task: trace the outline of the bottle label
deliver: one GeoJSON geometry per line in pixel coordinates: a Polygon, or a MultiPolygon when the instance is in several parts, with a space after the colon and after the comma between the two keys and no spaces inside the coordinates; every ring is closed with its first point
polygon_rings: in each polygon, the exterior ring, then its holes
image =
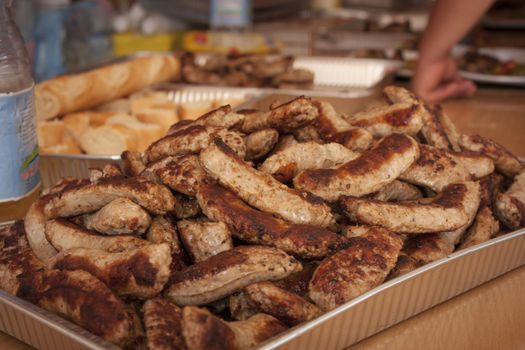
{"type": "Polygon", "coordinates": [[[250,25],[250,17],[251,5],[250,0],[211,0],[210,22],[213,27],[244,27],[250,25]]]}
{"type": "Polygon", "coordinates": [[[0,94],[0,202],[17,200],[27,195],[35,189],[40,183],[38,146],[37,142],[36,123],[33,102],[33,87],[14,93],[0,94]]]}

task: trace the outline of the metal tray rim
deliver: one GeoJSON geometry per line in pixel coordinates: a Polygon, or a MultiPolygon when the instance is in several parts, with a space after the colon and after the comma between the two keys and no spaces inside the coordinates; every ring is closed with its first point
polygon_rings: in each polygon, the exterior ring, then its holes
{"type": "Polygon", "coordinates": [[[379,286],[330,311],[325,313],[309,322],[299,325],[275,337],[270,339],[255,348],[259,350],[266,350],[275,349],[305,332],[314,328],[338,315],[346,312],[366,300],[371,298],[387,289],[391,288],[397,285],[414,278],[449,262],[500,243],[514,239],[521,236],[525,236],[525,228],[521,228],[477,245],[462,250],[456,251],[445,257],[422,266],[404,275],[383,283],[379,286]]]}
{"type": "MultiPolygon", "coordinates": [[[[264,350],[275,349],[286,344],[287,342],[343,313],[348,311],[356,306],[380,293],[397,285],[410,280],[440,266],[445,265],[449,262],[501,243],[506,241],[510,241],[525,235],[525,227],[495,238],[483,243],[453,253],[448,256],[425,265],[411,272],[384,283],[373,289],[335,309],[325,313],[312,321],[299,325],[275,337],[270,339],[256,347],[255,349],[264,350]]],[[[118,347],[92,334],[78,326],[66,320],[24,300],[0,290],[0,301],[6,303],[27,315],[28,315],[40,322],[50,326],[65,336],[71,338],[87,348],[92,349],[113,349],[118,347]]]]}

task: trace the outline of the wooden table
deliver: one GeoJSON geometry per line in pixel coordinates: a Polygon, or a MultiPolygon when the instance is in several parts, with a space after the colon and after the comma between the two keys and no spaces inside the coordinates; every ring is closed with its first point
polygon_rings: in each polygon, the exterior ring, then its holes
{"type": "MultiPolygon", "coordinates": [[[[489,323],[486,332],[478,334],[455,332],[440,340],[439,347],[432,343],[426,342],[427,348],[460,349],[462,345],[476,344],[480,342],[465,342],[466,337],[478,337],[487,336],[491,339],[499,339],[503,336],[522,337],[522,343],[506,338],[506,344],[525,344],[525,336],[521,330],[525,328],[524,310],[525,302],[525,267],[508,277],[503,276],[489,283],[489,287],[482,286],[438,306],[366,340],[360,344],[356,345],[355,349],[405,349],[405,345],[414,341],[414,336],[419,334],[420,338],[417,344],[424,346],[426,337],[419,332],[414,333],[409,329],[417,329],[432,334],[432,327],[422,327],[428,323],[434,325],[446,322],[450,329],[469,329],[473,332],[479,332],[481,328],[476,329],[476,319],[465,317],[456,317],[449,311],[455,308],[470,312],[468,307],[483,307],[483,293],[491,293],[495,287],[508,298],[513,294],[515,303],[501,303],[499,308],[492,308],[488,315],[483,312],[477,312],[481,317],[498,318],[499,326],[491,328],[489,323]],[[516,310],[522,310],[517,315],[516,310]],[[509,289],[515,290],[514,294],[509,289]]],[[[477,133],[487,136],[504,145],[517,155],[525,157],[525,90],[511,89],[481,89],[473,98],[444,102],[444,109],[462,132],[469,133],[477,133]]],[[[376,100],[377,96],[344,101],[328,99],[339,111],[351,113],[359,110],[376,100]]],[[[0,349],[13,350],[24,350],[32,348],[0,331],[0,349]]],[[[277,98],[287,99],[286,96],[275,96],[263,100],[256,106],[264,108],[277,98]]],[[[490,341],[486,344],[495,344],[490,341]]]]}

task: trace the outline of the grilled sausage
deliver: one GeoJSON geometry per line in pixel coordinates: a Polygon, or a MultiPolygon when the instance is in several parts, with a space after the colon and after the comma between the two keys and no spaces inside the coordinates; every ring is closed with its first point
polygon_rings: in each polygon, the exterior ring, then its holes
{"type": "Polygon", "coordinates": [[[375,107],[367,111],[357,113],[351,116],[347,117],[346,121],[353,126],[363,128],[370,132],[374,137],[379,138],[396,133],[404,133],[408,135],[415,136],[421,129],[423,125],[422,116],[425,112],[423,105],[419,104],[403,103],[397,103],[392,105],[375,107]]]}
{"type": "Polygon", "coordinates": [[[128,198],[117,198],[109,203],[93,214],[84,214],[83,219],[84,226],[88,229],[97,231],[109,235],[134,234],[143,234],[151,224],[151,218],[147,212],[128,198]]]}
{"type": "Polygon", "coordinates": [[[346,240],[338,235],[326,229],[317,226],[307,225],[290,224],[267,213],[258,211],[250,207],[241,200],[232,192],[216,184],[203,184],[199,189],[197,197],[201,207],[210,220],[223,222],[231,228],[234,236],[239,239],[250,243],[266,245],[275,247],[295,256],[306,259],[319,259],[345,247],[346,240]]]}
{"type": "Polygon", "coordinates": [[[187,220],[180,220],[177,224],[182,241],[194,262],[198,262],[203,261],[221,252],[233,249],[232,234],[228,227],[223,222],[202,222],[187,220]]]}
{"type": "Polygon", "coordinates": [[[321,315],[321,310],[316,306],[307,301],[298,295],[280,288],[271,282],[266,281],[253,284],[246,287],[244,291],[250,302],[261,312],[271,315],[291,327],[315,318],[321,315]]]}
{"type": "Polygon", "coordinates": [[[394,180],[410,166],[419,157],[419,148],[417,142],[409,136],[398,134],[394,134],[384,138],[372,149],[361,154],[361,156],[334,169],[306,170],[299,174],[293,181],[296,188],[308,191],[328,201],[337,201],[342,195],[360,196],[375,192],[394,180]]]}
{"type": "Polygon", "coordinates": [[[189,350],[182,334],[182,309],[165,299],[157,298],[148,300],[143,304],[144,323],[147,339],[147,347],[151,350],[189,350]]]}
{"type": "Polygon", "coordinates": [[[258,169],[272,175],[281,182],[286,182],[292,180],[300,171],[311,169],[323,169],[335,167],[345,163],[358,157],[358,154],[337,143],[320,144],[310,141],[311,142],[300,143],[288,147],[284,150],[276,153],[266,159],[258,169]]]}
{"type": "Polygon", "coordinates": [[[351,238],[351,246],[323,260],[317,268],[309,284],[309,296],[320,308],[326,311],[334,308],[374,288],[383,282],[395,264],[403,243],[399,236],[385,229],[372,226],[365,235],[351,238]]]}
{"type": "Polygon", "coordinates": [[[191,306],[187,306],[182,309],[182,334],[187,348],[193,350],[236,350],[235,334],[225,321],[214,315],[206,309],[191,306]]]}
{"type": "Polygon", "coordinates": [[[90,212],[96,211],[117,198],[126,198],[130,199],[148,211],[155,214],[164,214],[174,209],[175,199],[167,187],[147,181],[130,178],[111,178],[101,180],[97,183],[78,187],[70,188],[54,195],[42,197],[40,200],[44,205],[44,212],[47,218],[68,217],[90,212]]]}
{"type": "Polygon", "coordinates": [[[207,175],[200,163],[199,158],[195,155],[185,155],[183,156],[169,156],[151,164],[141,173],[141,176],[153,181],[161,182],[176,191],[190,196],[194,196],[196,192],[196,185],[207,178],[207,175]]]}
{"type": "Polygon", "coordinates": [[[277,142],[279,138],[279,134],[277,130],[269,128],[267,128],[252,133],[246,136],[244,140],[246,145],[246,160],[255,160],[259,159],[263,157],[271,151],[277,142]]]}
{"type": "Polygon", "coordinates": [[[171,126],[167,134],[167,135],[171,135],[178,131],[185,129],[191,126],[204,126],[219,127],[227,129],[234,129],[240,126],[244,120],[244,115],[231,112],[231,105],[224,105],[203,115],[197,119],[190,122],[189,123],[185,120],[180,121],[171,126]]]}
{"type": "Polygon", "coordinates": [[[142,156],[140,152],[124,151],[121,155],[122,162],[125,175],[132,177],[138,176],[146,167],[142,159],[142,156]]]}
{"type": "Polygon", "coordinates": [[[119,252],[136,249],[144,246],[149,243],[142,239],[132,236],[125,235],[117,236],[101,236],[92,231],[86,230],[64,219],[54,219],[46,222],[45,229],[46,237],[56,250],[60,251],[64,251],[75,248],[86,248],[103,250],[109,252],[119,252]]]}
{"type": "Polygon", "coordinates": [[[145,299],[156,295],[162,290],[170,275],[171,253],[169,244],[151,244],[140,248],[116,253],[111,253],[97,249],[75,248],[59,253],[50,263],[52,267],[62,270],[84,270],[96,276],[118,295],[128,295],[145,299]]]}
{"type": "Polygon", "coordinates": [[[457,147],[457,133],[454,128],[450,126],[452,123],[448,119],[439,106],[432,108],[423,104],[423,102],[414,94],[410,91],[400,87],[392,86],[388,86],[383,89],[383,93],[387,100],[391,104],[402,103],[421,104],[424,108],[421,115],[423,122],[421,133],[426,142],[430,145],[439,149],[448,149],[460,150],[457,147]],[[455,147],[450,140],[456,138],[455,147]],[[447,131],[451,134],[447,136],[447,131]]]}
{"type": "Polygon", "coordinates": [[[436,192],[440,192],[444,188],[450,184],[471,180],[471,175],[467,168],[457,161],[446,151],[426,145],[419,145],[420,156],[407,170],[400,175],[400,179],[410,183],[426,187],[436,192]]]}
{"type": "Polygon", "coordinates": [[[479,210],[473,225],[469,228],[461,244],[458,249],[464,249],[484,242],[488,240],[493,237],[499,230],[499,223],[494,217],[489,207],[484,207],[479,210]]]}
{"type": "Polygon", "coordinates": [[[179,305],[203,305],[220,299],[239,290],[252,283],[265,280],[273,280],[281,278],[301,269],[301,264],[280,250],[273,248],[258,246],[239,246],[234,249],[222,252],[204,261],[192,265],[181,271],[174,274],[172,284],[167,290],[166,297],[179,305]]]}
{"type": "Polygon", "coordinates": [[[447,186],[440,194],[433,198],[420,203],[412,201],[396,203],[384,202],[373,200],[345,197],[341,199],[342,208],[350,218],[362,224],[382,226],[396,232],[413,234],[451,231],[459,228],[467,224],[470,218],[478,210],[480,199],[480,188],[477,182],[465,182],[447,186]]]}
{"type": "Polygon", "coordinates": [[[209,146],[213,139],[217,137],[220,138],[234,150],[242,158],[244,158],[246,149],[245,148],[244,140],[239,133],[222,128],[197,125],[192,126],[179,130],[158,140],[150,145],[144,154],[144,159],[146,164],[157,161],[168,156],[174,156],[198,153],[209,146]]]}
{"type": "Polygon", "coordinates": [[[0,229],[0,289],[33,303],[49,311],[60,315],[72,321],[90,332],[122,347],[132,344],[140,333],[136,320],[136,315],[100,281],[92,275],[83,271],[69,271],[47,270],[44,265],[33,253],[27,241],[23,223],[19,221],[13,225],[0,229]]]}
{"type": "Polygon", "coordinates": [[[470,174],[473,179],[480,179],[485,177],[489,175],[494,172],[495,168],[494,163],[492,159],[479,153],[471,152],[448,152],[449,156],[450,156],[456,161],[464,166],[470,174]]]}
{"type": "Polygon", "coordinates": [[[291,132],[310,123],[318,116],[318,112],[310,99],[303,96],[301,96],[274,108],[267,112],[259,112],[246,114],[241,128],[242,132],[249,133],[267,128],[272,128],[276,129],[280,132],[291,132]]]}
{"type": "Polygon", "coordinates": [[[262,314],[257,314],[243,321],[228,322],[228,325],[235,335],[235,348],[239,350],[247,350],[253,348],[258,344],[286,330],[287,328],[282,322],[270,315],[260,313],[262,314]]]}
{"type": "Polygon", "coordinates": [[[166,216],[156,216],[153,220],[151,225],[146,234],[146,238],[149,242],[157,244],[162,243],[166,243],[170,245],[172,258],[171,265],[171,271],[177,271],[186,266],[186,254],[179,239],[176,226],[170,218],[166,216]]]}
{"type": "Polygon", "coordinates": [[[201,163],[209,174],[223,185],[232,190],[249,204],[260,210],[271,213],[297,224],[309,224],[327,227],[335,224],[335,220],[328,206],[318,199],[313,198],[295,190],[291,189],[279,182],[269,175],[252,168],[241,159],[220,140],[216,139],[213,144],[200,154],[201,163]]]}
{"type": "Polygon", "coordinates": [[[331,104],[323,101],[315,101],[314,103],[319,112],[319,115],[312,126],[318,136],[312,136],[313,141],[318,137],[326,142],[337,142],[352,150],[361,151],[368,149],[372,143],[373,139],[373,135],[365,129],[352,126],[337,113],[331,104]]]}
{"type": "Polygon", "coordinates": [[[469,135],[461,135],[459,142],[460,146],[464,150],[475,152],[479,152],[491,158],[494,162],[496,169],[508,177],[514,177],[523,169],[523,165],[512,153],[502,146],[487,138],[477,135],[467,136],[469,135]]]}
{"type": "Polygon", "coordinates": [[[510,187],[506,192],[497,195],[496,206],[495,210],[498,217],[507,227],[513,230],[525,226],[525,170],[522,173],[515,177],[514,181],[510,187]]]}
{"type": "Polygon", "coordinates": [[[400,201],[415,200],[423,197],[422,192],[418,188],[414,186],[399,180],[395,180],[382,188],[379,191],[372,195],[373,199],[381,201],[391,201],[396,202],[400,201]]]}

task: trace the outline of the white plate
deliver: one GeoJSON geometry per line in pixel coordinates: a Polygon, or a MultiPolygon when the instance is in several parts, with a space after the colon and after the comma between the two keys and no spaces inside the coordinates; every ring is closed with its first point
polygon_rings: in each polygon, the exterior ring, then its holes
{"type": "MultiPolygon", "coordinates": [[[[499,85],[525,86],[525,76],[487,74],[470,72],[461,70],[460,73],[462,77],[480,83],[487,83],[499,85]]],[[[502,61],[512,60],[525,65],[525,49],[502,47],[488,47],[477,50],[479,53],[492,56],[502,61]]],[[[411,78],[414,74],[413,70],[407,68],[403,65],[396,73],[397,76],[403,78],[411,78]]],[[[457,58],[461,57],[470,47],[463,45],[456,45],[452,51],[452,55],[457,58]]],[[[406,59],[417,59],[418,55],[417,51],[409,50],[403,51],[403,57],[406,59]]]]}

